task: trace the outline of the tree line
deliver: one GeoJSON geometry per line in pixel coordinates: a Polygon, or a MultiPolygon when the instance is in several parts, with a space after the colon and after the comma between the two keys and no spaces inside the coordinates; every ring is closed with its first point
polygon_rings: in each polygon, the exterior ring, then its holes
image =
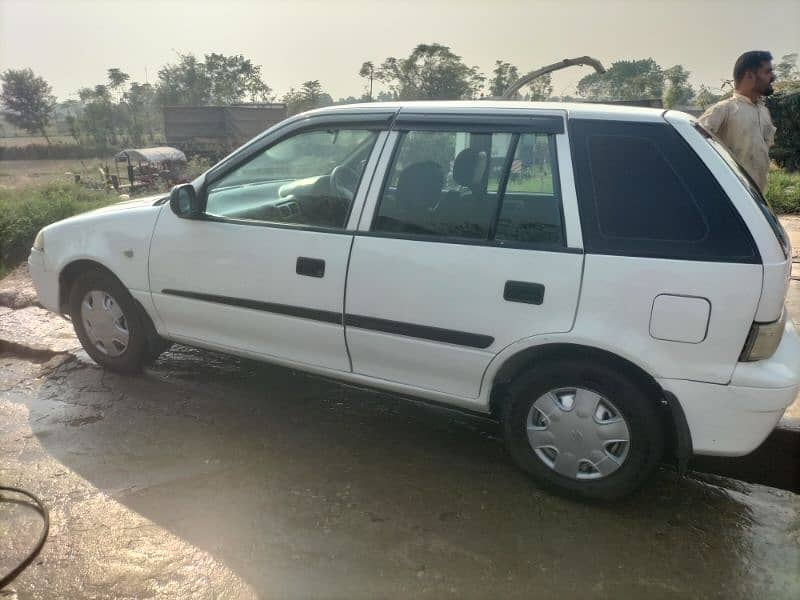
{"type": "MultiPolygon", "coordinates": [[[[106,81],[77,90],[78,98],[57,103],[49,84],[30,69],[8,70],[1,74],[2,88],[0,99],[5,119],[14,126],[44,137],[49,142],[48,127],[55,120],[78,145],[108,148],[124,144],[141,145],[163,137],[162,107],[184,105],[192,106],[284,102],[290,115],[328,105],[367,101],[475,99],[500,95],[525,72],[507,61],[496,60],[491,75],[484,75],[477,66],[469,66],[447,46],[435,43],[417,45],[406,58],[387,57],[382,62],[364,61],[358,71],[365,87],[359,95],[334,100],[318,80],[309,80],[279,96],[265,81],[260,67],[242,55],[205,54],[202,59],[190,53],[179,54],[177,60],[160,68],[155,84],[136,82],[118,68],[108,68],[106,81]]],[[[695,104],[704,109],[724,95],[731,82],[726,82],[715,91],[703,84],[696,91],[689,82],[691,73],[681,64],[663,68],[652,58],[614,61],[605,73],[590,73],[577,82],[576,96],[555,96],[551,76],[546,75],[534,80],[516,98],[535,101],[560,100],[618,100],[661,99],[667,108],[695,104]]],[[[797,52],[784,56],[774,64],[779,81],[800,80],[797,52]]]]}

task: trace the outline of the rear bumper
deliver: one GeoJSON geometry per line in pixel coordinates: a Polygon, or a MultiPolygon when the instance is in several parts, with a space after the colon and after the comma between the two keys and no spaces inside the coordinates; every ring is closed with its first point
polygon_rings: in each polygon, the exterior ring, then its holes
{"type": "Polygon", "coordinates": [[[59,290],[59,282],[57,273],[51,272],[46,269],[44,253],[38,250],[32,249],[28,261],[29,271],[36,291],[39,303],[47,309],[56,313],[61,313],[59,290]]]}
{"type": "Polygon", "coordinates": [[[800,339],[792,322],[788,319],[778,351],[769,359],[750,363],[738,363],[729,385],[719,385],[685,380],[665,379],[657,380],[663,389],[675,395],[683,409],[691,436],[691,443],[695,454],[725,456],[742,456],[755,450],[770,434],[782,416],[785,410],[796,398],[800,384],[800,339]]]}

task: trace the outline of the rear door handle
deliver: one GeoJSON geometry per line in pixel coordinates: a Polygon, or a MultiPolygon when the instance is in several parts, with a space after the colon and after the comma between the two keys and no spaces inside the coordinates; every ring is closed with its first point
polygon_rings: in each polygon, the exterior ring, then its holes
{"type": "Polygon", "coordinates": [[[296,263],[296,273],[300,275],[320,278],[324,277],[325,271],[325,261],[321,259],[302,257],[298,257],[296,263]]]}
{"type": "Polygon", "coordinates": [[[537,305],[541,305],[543,303],[545,288],[543,284],[529,282],[511,281],[505,283],[503,298],[508,301],[526,303],[537,305]]]}

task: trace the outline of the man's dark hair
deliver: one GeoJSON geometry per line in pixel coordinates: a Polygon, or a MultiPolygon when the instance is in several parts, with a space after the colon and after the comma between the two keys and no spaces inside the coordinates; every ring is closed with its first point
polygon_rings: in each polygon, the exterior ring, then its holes
{"type": "Polygon", "coordinates": [[[774,56],[768,51],[755,50],[746,52],[739,57],[735,64],[733,72],[734,81],[737,86],[749,70],[755,72],[761,66],[763,62],[772,61],[774,56]]]}

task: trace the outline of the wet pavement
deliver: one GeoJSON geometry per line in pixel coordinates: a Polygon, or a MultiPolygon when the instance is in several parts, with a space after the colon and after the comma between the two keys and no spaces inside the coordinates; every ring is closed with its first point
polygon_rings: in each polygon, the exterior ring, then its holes
{"type": "MultiPolygon", "coordinates": [[[[665,465],[641,491],[625,501],[603,505],[572,502],[545,493],[513,465],[503,447],[498,426],[493,422],[315,378],[290,370],[176,346],[140,377],[123,377],[99,369],[77,347],[66,322],[22,301],[13,309],[0,307],[0,485],[21,486],[41,496],[51,511],[50,539],[35,563],[0,598],[443,598],[563,597],[567,598],[800,597],[800,496],[786,490],[695,472],[682,479],[665,465]]],[[[41,524],[38,515],[26,505],[0,503],[0,575],[10,569],[35,542],[41,524]]],[[[795,425],[791,412],[783,425],[795,425]]],[[[796,466],[796,455],[784,463],[796,466]]]]}

